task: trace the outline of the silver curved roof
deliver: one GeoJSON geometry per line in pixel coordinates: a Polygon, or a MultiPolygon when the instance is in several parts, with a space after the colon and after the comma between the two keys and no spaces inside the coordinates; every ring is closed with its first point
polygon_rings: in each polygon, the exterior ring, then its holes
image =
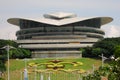
{"type": "Polygon", "coordinates": [[[101,20],[101,24],[99,25],[103,25],[108,23],[112,21],[114,19],[110,17],[96,17],[82,18],[76,17],[75,14],[61,13],[57,13],[55,14],[45,14],[44,17],[46,18],[42,18],[38,20],[36,19],[32,19],[18,18],[11,18],[7,20],[8,22],[9,23],[19,26],[20,19],[21,20],[27,21],[38,22],[44,24],[55,25],[56,26],[60,26],[74,23],[79,22],[85,21],[89,21],[99,19],[101,20]],[[56,19],[54,18],[59,18],[57,19],[56,19]],[[61,20],[57,20],[59,19],[60,19],[61,20]]]}

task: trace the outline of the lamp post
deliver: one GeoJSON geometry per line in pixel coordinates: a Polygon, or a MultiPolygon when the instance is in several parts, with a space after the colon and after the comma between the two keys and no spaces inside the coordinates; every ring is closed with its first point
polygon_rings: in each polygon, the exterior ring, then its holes
{"type": "Polygon", "coordinates": [[[103,54],[100,56],[102,59],[102,68],[104,65],[104,61],[109,58],[105,57],[103,54]]]}
{"type": "Polygon", "coordinates": [[[9,67],[9,52],[10,48],[9,45],[6,46],[7,54],[8,58],[7,56],[8,62],[8,80],[10,80],[10,76],[9,67]]]}
{"type": "Polygon", "coordinates": [[[9,50],[13,48],[14,48],[14,47],[7,45],[8,46],[4,46],[4,47],[0,49],[6,49],[7,53],[8,66],[8,71],[7,69],[8,76],[8,80],[10,80],[10,76],[9,63],[9,50]]]}

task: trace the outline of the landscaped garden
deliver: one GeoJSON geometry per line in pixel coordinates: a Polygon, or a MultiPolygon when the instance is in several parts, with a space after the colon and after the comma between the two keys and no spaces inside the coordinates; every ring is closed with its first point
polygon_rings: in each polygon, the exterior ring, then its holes
{"type": "MultiPolygon", "coordinates": [[[[40,76],[41,71],[42,72],[44,76],[45,73],[47,77],[48,73],[48,72],[52,72],[56,73],[51,75],[54,76],[52,75],[57,76],[52,78],[54,78],[58,77],[58,79],[56,80],[62,79],[59,77],[63,76],[63,78],[69,79],[70,77],[70,75],[72,75],[74,80],[76,80],[76,77],[77,79],[81,74],[85,74],[83,75],[90,73],[92,73],[93,67],[92,68],[93,64],[95,65],[95,69],[99,69],[97,68],[101,65],[101,61],[99,60],[87,58],[71,58],[63,59],[65,58],[61,59],[63,58],[58,59],[54,59],[50,58],[52,59],[26,59],[26,62],[25,59],[11,59],[10,62],[10,79],[12,80],[16,80],[21,79],[21,75],[23,78],[23,72],[25,68],[26,63],[27,65],[28,73],[30,74],[27,74],[31,76],[29,76],[29,80],[33,80],[35,77],[35,72],[37,72],[37,76],[36,74],[37,78],[35,79],[39,80],[40,76]],[[75,73],[73,76],[71,73],[71,72],[75,73]],[[54,61],[58,62],[56,63],[54,63],[54,61]],[[62,66],[64,65],[64,67],[60,67],[62,66]],[[56,61],[61,61],[59,62],[56,61]],[[59,73],[58,75],[56,74],[59,73]],[[39,71],[39,75],[38,73],[39,71]],[[78,75],[79,73],[80,75],[78,75]],[[77,72],[74,72],[75,71],[77,72]],[[78,71],[78,74],[77,73],[78,71]]],[[[6,80],[7,76],[7,72],[5,72],[4,77],[6,80]]]]}
{"type": "MultiPolygon", "coordinates": [[[[94,44],[93,47],[89,47],[81,48],[83,58],[62,58],[58,59],[54,58],[46,59],[33,59],[32,60],[30,51],[25,49],[19,48],[18,49],[18,44],[17,44],[14,42],[9,40],[5,41],[6,40],[0,40],[0,48],[1,48],[8,44],[14,47],[16,47],[15,51],[11,49],[9,55],[10,53],[10,80],[23,80],[23,72],[25,68],[26,65],[27,67],[29,80],[69,80],[80,80],[81,78],[84,80],[101,80],[102,77],[105,80],[120,80],[120,76],[119,78],[120,72],[120,38],[110,38],[112,39],[106,38],[94,44]],[[110,55],[114,55],[114,59],[108,62],[111,62],[104,65],[108,65],[106,66],[100,67],[101,65],[101,60],[99,56],[101,53],[106,57],[110,59],[110,55]],[[25,58],[29,58],[27,60],[23,59],[25,58]],[[45,77],[44,78],[44,79],[41,78],[45,77]]],[[[0,80],[6,80],[7,78],[7,54],[6,50],[1,49],[0,52],[0,80]],[[1,74],[2,72],[2,76],[1,74]]]]}

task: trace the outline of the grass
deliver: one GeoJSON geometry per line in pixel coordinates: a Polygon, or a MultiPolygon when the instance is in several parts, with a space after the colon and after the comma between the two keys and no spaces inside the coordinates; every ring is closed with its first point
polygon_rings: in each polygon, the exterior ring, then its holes
{"type": "MultiPolygon", "coordinates": [[[[70,65],[67,65],[67,63],[65,68],[68,69],[83,69],[87,71],[91,71],[92,69],[93,63],[96,69],[101,65],[101,60],[99,60],[88,58],[60,58],[59,60],[63,61],[64,62],[81,62],[84,64],[82,66],[78,66],[74,67],[70,65]]],[[[20,80],[21,76],[21,72],[25,71],[24,70],[25,64],[25,60],[23,59],[15,60],[17,59],[11,59],[10,62],[10,80],[20,80]]],[[[27,64],[32,62],[39,63],[46,63],[50,61],[50,60],[54,60],[54,58],[49,58],[51,59],[29,59],[27,60],[27,64]]],[[[31,76],[34,76],[34,74],[33,72],[30,77],[31,77],[31,80],[35,79],[31,76]]],[[[4,76],[5,80],[7,77],[7,73],[6,75],[7,71],[4,76]]],[[[45,69],[45,66],[43,66],[41,67],[38,68],[45,69]]],[[[61,76],[64,76],[63,72],[62,74],[58,74],[61,76]]],[[[72,75],[70,74],[64,74],[70,76],[72,75]]],[[[6,65],[7,67],[7,62],[6,65]]],[[[75,77],[77,76],[72,76],[75,77]]],[[[47,76],[46,74],[45,76],[47,76]]],[[[59,80],[58,78],[57,80],[59,80]]]]}

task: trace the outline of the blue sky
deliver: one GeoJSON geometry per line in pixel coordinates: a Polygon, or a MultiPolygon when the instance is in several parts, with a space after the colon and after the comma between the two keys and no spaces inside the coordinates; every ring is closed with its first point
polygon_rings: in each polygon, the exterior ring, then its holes
{"type": "Polygon", "coordinates": [[[41,18],[43,14],[47,13],[58,12],[69,12],[77,14],[80,17],[89,17],[100,16],[100,17],[104,16],[108,16],[113,18],[114,19],[113,22],[110,23],[101,27],[101,29],[105,31],[106,34],[105,37],[119,37],[120,35],[120,0],[0,0],[0,39],[16,39],[15,33],[18,29],[19,31],[19,27],[12,25],[8,23],[7,24],[7,19],[12,18],[32,18],[41,18]]]}

